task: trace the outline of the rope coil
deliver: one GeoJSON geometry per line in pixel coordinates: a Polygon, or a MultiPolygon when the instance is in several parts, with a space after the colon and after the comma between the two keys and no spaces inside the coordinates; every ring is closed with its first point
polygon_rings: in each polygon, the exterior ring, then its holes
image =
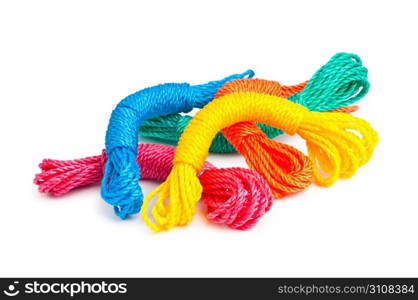
{"type": "Polygon", "coordinates": [[[242,92],[223,96],[212,101],[197,113],[184,132],[181,137],[175,155],[173,168],[165,182],[155,189],[144,201],[144,208],[148,207],[151,199],[158,194],[157,200],[151,211],[155,224],[147,214],[147,209],[142,209],[142,216],[149,227],[156,231],[167,230],[179,225],[184,225],[190,222],[195,212],[195,205],[201,197],[202,187],[196,176],[202,168],[212,140],[219,130],[243,121],[260,122],[278,128],[291,135],[297,134],[306,140],[309,156],[313,164],[313,174],[318,185],[325,186],[330,186],[339,178],[347,178],[352,176],[358,168],[369,160],[378,141],[378,135],[367,122],[359,118],[344,113],[312,112],[303,106],[279,97],[251,92],[242,92]]]}
{"type": "MultiPolygon", "coordinates": [[[[205,162],[199,178],[202,189],[202,200],[207,208],[207,217],[211,222],[228,226],[235,229],[245,230],[253,227],[264,214],[270,209],[273,199],[270,188],[263,178],[255,172],[247,169],[239,168],[224,168],[218,169],[208,162],[205,162]]],[[[34,183],[39,186],[39,192],[59,196],[66,194],[73,189],[99,182],[103,176],[103,170],[107,157],[104,149],[101,155],[72,160],[62,160],[44,159],[39,165],[41,173],[35,175],[34,183]]],[[[142,179],[148,179],[162,181],[166,179],[172,168],[175,148],[168,146],[156,144],[139,144],[137,162],[142,171],[142,179]]]]}
{"type": "Polygon", "coordinates": [[[164,115],[181,112],[189,112],[195,107],[202,107],[212,99],[219,88],[229,81],[254,76],[252,69],[240,74],[235,74],[218,81],[213,81],[202,85],[192,86],[185,83],[181,84],[173,83],[164,84],[144,89],[125,98],[119,103],[112,113],[106,134],[106,150],[108,157],[102,182],[101,195],[106,202],[114,206],[115,214],[123,219],[132,214],[138,213],[142,205],[143,194],[138,182],[140,178],[140,171],[136,161],[139,128],[144,121],[155,116],[164,115]]]}

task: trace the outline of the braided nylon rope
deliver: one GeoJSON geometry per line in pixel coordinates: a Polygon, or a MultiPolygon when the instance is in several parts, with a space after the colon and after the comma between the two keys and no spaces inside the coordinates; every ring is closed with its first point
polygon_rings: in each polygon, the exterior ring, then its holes
{"type": "Polygon", "coordinates": [[[358,168],[369,160],[378,141],[378,135],[366,121],[345,113],[332,112],[311,112],[303,106],[279,97],[251,92],[244,92],[225,95],[212,101],[196,114],[182,135],[174,157],[174,165],[166,181],[145,198],[142,216],[147,225],[155,231],[167,230],[175,226],[184,225],[191,221],[195,211],[195,205],[201,197],[202,187],[196,176],[201,170],[213,138],[221,129],[226,128],[236,123],[247,121],[252,122],[260,122],[275,127],[280,128],[289,135],[297,134],[306,140],[309,156],[313,164],[313,175],[318,185],[325,186],[330,186],[339,178],[347,178],[353,176],[358,168]],[[158,194],[157,200],[151,212],[155,222],[148,216],[147,209],[152,198],[158,194]]]}
{"type": "MultiPolygon", "coordinates": [[[[218,169],[208,162],[204,162],[203,170],[199,175],[200,184],[203,186],[202,199],[207,207],[207,218],[214,223],[223,224],[235,229],[245,230],[254,226],[260,218],[270,209],[273,198],[270,190],[264,179],[254,171],[241,168],[224,168],[218,169]]],[[[35,176],[34,183],[39,186],[39,191],[43,193],[49,193],[55,196],[59,196],[67,193],[73,189],[99,182],[103,176],[103,170],[106,159],[106,154],[104,150],[101,155],[71,160],[64,160],[44,159],[39,165],[41,172],[35,176]]],[[[141,178],[162,181],[166,179],[172,168],[175,149],[169,146],[154,144],[138,144],[137,164],[141,166],[141,178]]]]}
{"type": "Polygon", "coordinates": [[[214,81],[201,85],[191,86],[186,83],[181,84],[171,83],[159,85],[141,90],[123,99],[112,112],[106,135],[106,152],[108,157],[105,167],[104,175],[102,180],[101,195],[106,202],[114,206],[115,214],[123,219],[131,214],[138,213],[142,205],[143,195],[138,182],[140,178],[140,170],[136,161],[139,129],[143,122],[152,117],[190,111],[195,107],[200,108],[212,100],[219,88],[229,81],[254,76],[252,69],[243,73],[230,76],[218,81],[214,81]]]}

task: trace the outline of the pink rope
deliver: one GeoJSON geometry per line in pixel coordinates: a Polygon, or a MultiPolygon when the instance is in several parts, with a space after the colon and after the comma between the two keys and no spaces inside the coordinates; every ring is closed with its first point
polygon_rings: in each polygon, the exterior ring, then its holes
{"type": "MultiPolygon", "coordinates": [[[[246,230],[254,226],[262,215],[270,209],[273,199],[270,188],[264,179],[257,173],[249,169],[237,168],[224,168],[218,169],[206,161],[203,171],[199,176],[203,189],[202,199],[207,207],[207,218],[214,223],[223,224],[236,229],[246,230]]],[[[35,175],[34,183],[39,186],[39,192],[60,196],[75,188],[98,182],[102,179],[104,166],[107,157],[104,149],[101,155],[72,160],[62,160],[44,159],[39,165],[42,172],[35,175]]],[[[141,168],[141,178],[161,181],[165,180],[171,170],[175,149],[174,147],[157,144],[139,144],[137,161],[141,168]]]]}

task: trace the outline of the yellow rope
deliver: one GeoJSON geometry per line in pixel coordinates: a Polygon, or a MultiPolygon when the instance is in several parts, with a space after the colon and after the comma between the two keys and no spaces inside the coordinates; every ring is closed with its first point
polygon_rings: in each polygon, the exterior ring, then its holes
{"type": "Polygon", "coordinates": [[[201,197],[202,188],[197,177],[202,168],[213,138],[222,129],[243,121],[263,123],[281,129],[289,135],[297,134],[306,140],[309,156],[313,163],[313,170],[316,183],[321,186],[330,186],[339,178],[347,178],[353,176],[357,169],[369,160],[378,141],[378,135],[366,121],[348,114],[332,112],[310,112],[303,106],[279,97],[251,92],[242,92],[228,95],[215,99],[198,112],[186,128],[181,137],[175,154],[173,169],[164,183],[146,197],[142,211],[142,215],[147,225],[156,231],[167,230],[175,226],[184,225],[191,221],[195,211],[195,205],[201,197]],[[148,216],[147,209],[152,198],[158,194],[157,201],[151,212],[155,223],[148,216]]]}

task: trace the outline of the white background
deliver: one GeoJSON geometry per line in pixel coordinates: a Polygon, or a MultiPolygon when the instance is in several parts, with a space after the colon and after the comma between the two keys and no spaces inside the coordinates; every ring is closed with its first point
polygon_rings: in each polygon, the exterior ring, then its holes
{"type": "MultiPolygon", "coordinates": [[[[212,1],[2,1],[0,5],[0,128],[1,132],[0,189],[0,276],[418,276],[417,210],[417,80],[417,1],[212,1]],[[44,158],[69,159],[99,154],[104,145],[105,132],[111,111],[123,97],[142,88],[164,82],[188,82],[198,84],[252,68],[258,77],[293,85],[306,80],[335,53],[341,51],[359,54],[368,68],[372,86],[368,95],[359,102],[360,110],[356,115],[368,119],[380,134],[380,142],[371,161],[349,180],[340,180],[331,188],[311,187],[303,193],[275,202],[273,208],[254,229],[245,232],[228,229],[208,223],[199,212],[189,226],[158,234],[151,232],[138,216],[123,222],[113,215],[112,208],[100,199],[99,186],[78,190],[58,199],[39,194],[32,182],[38,163],[44,158]]],[[[246,166],[240,155],[210,155],[209,160],[219,167],[246,166]]],[[[280,140],[305,148],[304,143],[297,137],[281,137],[280,140]]],[[[146,194],[158,183],[142,182],[146,194]]]]}

